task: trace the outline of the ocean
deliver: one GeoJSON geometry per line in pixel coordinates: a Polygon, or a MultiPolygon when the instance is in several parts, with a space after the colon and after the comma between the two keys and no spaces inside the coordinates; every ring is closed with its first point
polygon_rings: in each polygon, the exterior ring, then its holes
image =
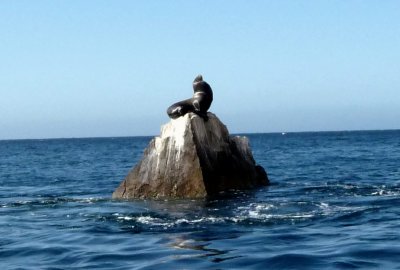
{"type": "Polygon", "coordinates": [[[36,140],[0,140],[0,269],[355,269],[400,269],[400,130],[389,131],[378,131],[248,134],[255,160],[267,170],[271,182],[271,186],[249,191],[232,191],[208,199],[156,201],[149,200],[121,201],[111,200],[111,194],[139,159],[152,137],[60,139],[36,140]]]}

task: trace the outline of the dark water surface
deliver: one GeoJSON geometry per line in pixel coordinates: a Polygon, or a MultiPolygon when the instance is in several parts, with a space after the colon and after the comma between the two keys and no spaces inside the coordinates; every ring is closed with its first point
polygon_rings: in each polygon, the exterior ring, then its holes
{"type": "Polygon", "coordinates": [[[0,141],[0,269],[244,269],[400,269],[400,131],[374,131],[370,132],[350,132],[259,134],[248,135],[257,161],[266,168],[273,184],[269,187],[249,192],[238,192],[204,200],[153,201],[111,201],[111,194],[134,164],[139,160],[151,137],[0,141]]]}

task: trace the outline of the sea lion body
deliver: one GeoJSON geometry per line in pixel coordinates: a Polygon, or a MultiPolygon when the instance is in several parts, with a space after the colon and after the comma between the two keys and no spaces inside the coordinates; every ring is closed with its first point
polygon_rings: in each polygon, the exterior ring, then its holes
{"type": "Polygon", "coordinates": [[[211,88],[208,83],[204,81],[201,75],[199,75],[194,79],[193,85],[194,93],[192,98],[181,101],[173,104],[167,109],[167,113],[171,119],[175,119],[186,114],[186,113],[193,112],[197,114],[207,120],[207,111],[210,107],[213,100],[213,93],[211,88]]]}

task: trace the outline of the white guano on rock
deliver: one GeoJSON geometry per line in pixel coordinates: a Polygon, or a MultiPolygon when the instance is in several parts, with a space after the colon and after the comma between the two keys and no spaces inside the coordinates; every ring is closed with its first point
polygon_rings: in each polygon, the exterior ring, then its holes
{"type": "Polygon", "coordinates": [[[142,159],[129,173],[125,179],[113,193],[113,198],[131,199],[136,198],[154,198],[158,199],[173,198],[201,198],[218,194],[219,192],[234,189],[247,189],[268,184],[268,179],[263,167],[255,165],[247,137],[230,137],[226,126],[213,114],[209,112],[207,121],[193,113],[189,113],[182,117],[172,120],[162,127],[160,136],[153,139],[145,151],[142,159]]]}

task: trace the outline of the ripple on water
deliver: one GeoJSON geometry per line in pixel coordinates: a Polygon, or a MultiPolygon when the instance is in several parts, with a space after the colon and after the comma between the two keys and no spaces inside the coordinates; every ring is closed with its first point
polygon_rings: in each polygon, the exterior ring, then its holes
{"type": "Polygon", "coordinates": [[[112,190],[118,185],[133,164],[139,160],[150,138],[77,139],[67,140],[19,141],[0,141],[0,269],[179,269],[341,269],[345,268],[396,269],[400,255],[399,234],[400,173],[398,163],[400,156],[399,131],[393,132],[359,132],[313,133],[261,134],[249,135],[256,160],[267,169],[273,184],[268,188],[247,192],[229,192],[217,197],[200,200],[141,201],[115,201],[110,199],[112,190]]]}

